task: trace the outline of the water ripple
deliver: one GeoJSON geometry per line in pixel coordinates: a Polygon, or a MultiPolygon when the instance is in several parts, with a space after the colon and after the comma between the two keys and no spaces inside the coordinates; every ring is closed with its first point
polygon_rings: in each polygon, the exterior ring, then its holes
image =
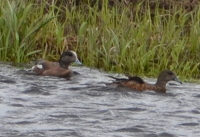
{"type": "MultiPolygon", "coordinates": [[[[31,136],[44,137],[55,136],[64,137],[68,136],[73,137],[126,137],[124,136],[130,137],[134,136],[139,137],[186,137],[190,136],[195,137],[200,136],[199,126],[200,118],[200,99],[200,84],[185,83],[181,85],[171,84],[167,86],[167,93],[165,94],[156,93],[152,91],[142,92],[134,92],[125,88],[107,87],[104,83],[109,83],[113,80],[108,78],[106,73],[84,67],[72,67],[73,70],[80,72],[80,76],[73,77],[72,79],[68,80],[61,78],[45,76],[45,77],[31,74],[28,70],[23,70],[10,66],[11,65],[0,64],[1,71],[0,72],[0,116],[1,120],[0,125],[0,136],[5,137],[14,137],[31,136]]],[[[154,83],[156,79],[146,79],[149,83],[154,83]]]]}

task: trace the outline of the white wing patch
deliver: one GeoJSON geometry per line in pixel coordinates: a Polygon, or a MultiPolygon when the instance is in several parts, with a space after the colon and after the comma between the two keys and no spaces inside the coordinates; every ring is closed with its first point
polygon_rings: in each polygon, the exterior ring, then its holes
{"type": "Polygon", "coordinates": [[[39,69],[43,69],[43,66],[41,65],[36,65],[39,69]]]}
{"type": "Polygon", "coordinates": [[[40,64],[36,65],[35,64],[32,68],[32,70],[36,67],[40,69],[43,69],[43,66],[40,64]]]}

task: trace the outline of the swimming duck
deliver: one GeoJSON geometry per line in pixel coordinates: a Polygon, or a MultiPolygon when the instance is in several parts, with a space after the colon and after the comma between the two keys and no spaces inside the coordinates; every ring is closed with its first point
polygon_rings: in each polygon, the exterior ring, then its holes
{"type": "Polygon", "coordinates": [[[59,77],[68,78],[77,72],[74,72],[68,68],[69,65],[74,62],[75,63],[78,65],[82,65],[82,63],[78,60],[77,55],[74,51],[66,51],[62,53],[58,62],[52,62],[43,60],[39,60],[32,68],[32,71],[36,74],[44,76],[55,76],[59,77]]]}
{"type": "Polygon", "coordinates": [[[114,85],[125,87],[139,91],[150,90],[152,90],[156,92],[165,93],[166,91],[166,83],[169,81],[174,81],[178,82],[182,84],[182,82],[177,78],[175,73],[170,70],[163,70],[159,75],[156,83],[154,84],[149,84],[145,82],[144,81],[143,79],[137,76],[133,76],[125,75],[129,78],[128,79],[122,78],[117,78],[112,76],[108,76],[116,80],[112,83],[111,84],[111,85],[115,84],[114,85]]]}

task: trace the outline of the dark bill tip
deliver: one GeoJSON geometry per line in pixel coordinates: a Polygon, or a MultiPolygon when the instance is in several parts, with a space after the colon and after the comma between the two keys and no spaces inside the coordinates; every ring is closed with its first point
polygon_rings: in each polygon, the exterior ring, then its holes
{"type": "Polygon", "coordinates": [[[181,84],[183,83],[177,78],[176,78],[173,80],[177,82],[181,84]]]}

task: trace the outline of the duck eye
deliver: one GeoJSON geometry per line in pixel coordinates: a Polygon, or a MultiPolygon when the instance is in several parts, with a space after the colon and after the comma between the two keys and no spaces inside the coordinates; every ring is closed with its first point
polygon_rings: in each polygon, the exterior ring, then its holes
{"type": "Polygon", "coordinates": [[[169,75],[175,75],[171,72],[168,72],[169,75]]]}
{"type": "Polygon", "coordinates": [[[70,52],[69,51],[68,56],[72,56],[74,55],[70,52]]]}
{"type": "Polygon", "coordinates": [[[73,53],[68,51],[67,52],[66,51],[64,55],[67,56],[73,56],[73,53]]]}

